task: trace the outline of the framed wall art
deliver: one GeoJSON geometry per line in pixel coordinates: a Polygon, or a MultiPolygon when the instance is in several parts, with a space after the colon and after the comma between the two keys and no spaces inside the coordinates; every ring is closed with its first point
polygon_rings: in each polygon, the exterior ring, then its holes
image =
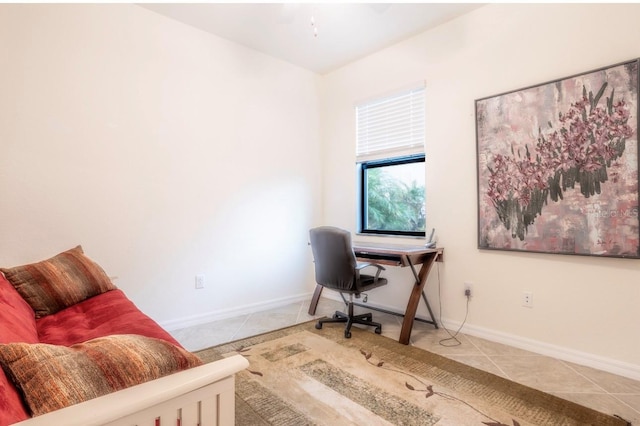
{"type": "Polygon", "coordinates": [[[484,249],[633,258],[640,258],[640,231],[638,209],[638,89],[640,60],[636,59],[585,73],[530,87],[476,100],[477,173],[478,177],[478,248],[484,249]]]}

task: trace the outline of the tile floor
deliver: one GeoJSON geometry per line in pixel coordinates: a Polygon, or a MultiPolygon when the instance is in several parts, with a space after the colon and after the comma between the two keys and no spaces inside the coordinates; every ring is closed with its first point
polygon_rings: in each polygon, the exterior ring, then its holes
{"type": "MultiPolygon", "coordinates": [[[[636,426],[640,426],[640,382],[591,368],[556,359],[460,333],[457,337],[461,344],[457,346],[443,346],[438,342],[450,336],[444,329],[435,330],[432,325],[416,322],[412,331],[411,344],[418,347],[558,396],[609,414],[619,415],[636,426]]],[[[308,301],[291,304],[277,308],[174,331],[172,335],[186,348],[193,351],[314,319],[307,313],[309,305],[308,301]]],[[[399,337],[402,318],[374,311],[374,320],[383,323],[383,335],[395,339],[399,337]]],[[[323,298],[319,302],[315,317],[331,316],[336,309],[342,310],[345,306],[340,302],[323,298]]]]}

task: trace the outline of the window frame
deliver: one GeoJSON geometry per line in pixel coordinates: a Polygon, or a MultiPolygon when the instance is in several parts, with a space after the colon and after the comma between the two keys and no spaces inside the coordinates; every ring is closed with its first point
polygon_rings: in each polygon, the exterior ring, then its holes
{"type": "MultiPolygon", "coordinates": [[[[367,224],[367,170],[376,168],[394,166],[415,163],[422,163],[426,165],[425,154],[423,153],[397,157],[387,158],[365,161],[360,161],[357,163],[358,175],[358,201],[358,213],[357,234],[368,235],[385,235],[389,236],[420,237],[426,237],[426,223],[425,226],[425,231],[411,231],[389,230],[372,229],[364,226],[367,224]]],[[[425,194],[425,217],[426,215],[426,192],[425,194]]]]}

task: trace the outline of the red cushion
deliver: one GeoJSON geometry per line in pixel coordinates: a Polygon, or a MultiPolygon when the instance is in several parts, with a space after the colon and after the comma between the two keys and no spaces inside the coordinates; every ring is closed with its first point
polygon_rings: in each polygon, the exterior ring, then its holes
{"type": "Polygon", "coordinates": [[[20,342],[31,343],[38,343],[38,336],[36,327],[35,314],[33,310],[4,276],[0,273],[0,343],[20,342]]]}
{"type": "MultiPolygon", "coordinates": [[[[0,273],[0,343],[20,342],[31,343],[38,343],[35,319],[35,313],[8,281],[0,273]]],[[[26,411],[21,398],[14,386],[9,381],[0,367],[0,425],[7,425],[29,418],[26,411]]]]}
{"type": "Polygon", "coordinates": [[[18,393],[17,389],[10,383],[2,369],[0,367],[0,426],[10,425],[29,418],[21,397],[18,393]]]}
{"type": "Polygon", "coordinates": [[[48,316],[36,320],[39,339],[40,343],[69,346],[96,338],[114,334],[135,334],[162,339],[176,345],[181,346],[174,338],[149,317],[141,312],[125,295],[121,290],[116,289],[95,296],[48,316]]]}

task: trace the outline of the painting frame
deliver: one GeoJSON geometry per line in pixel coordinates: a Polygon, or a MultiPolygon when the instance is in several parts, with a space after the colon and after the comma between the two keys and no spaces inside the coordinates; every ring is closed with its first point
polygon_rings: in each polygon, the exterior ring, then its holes
{"type": "Polygon", "coordinates": [[[475,100],[477,188],[477,249],[640,259],[639,163],[638,129],[640,125],[638,107],[640,72],[640,57],[593,70],[475,100]]]}

